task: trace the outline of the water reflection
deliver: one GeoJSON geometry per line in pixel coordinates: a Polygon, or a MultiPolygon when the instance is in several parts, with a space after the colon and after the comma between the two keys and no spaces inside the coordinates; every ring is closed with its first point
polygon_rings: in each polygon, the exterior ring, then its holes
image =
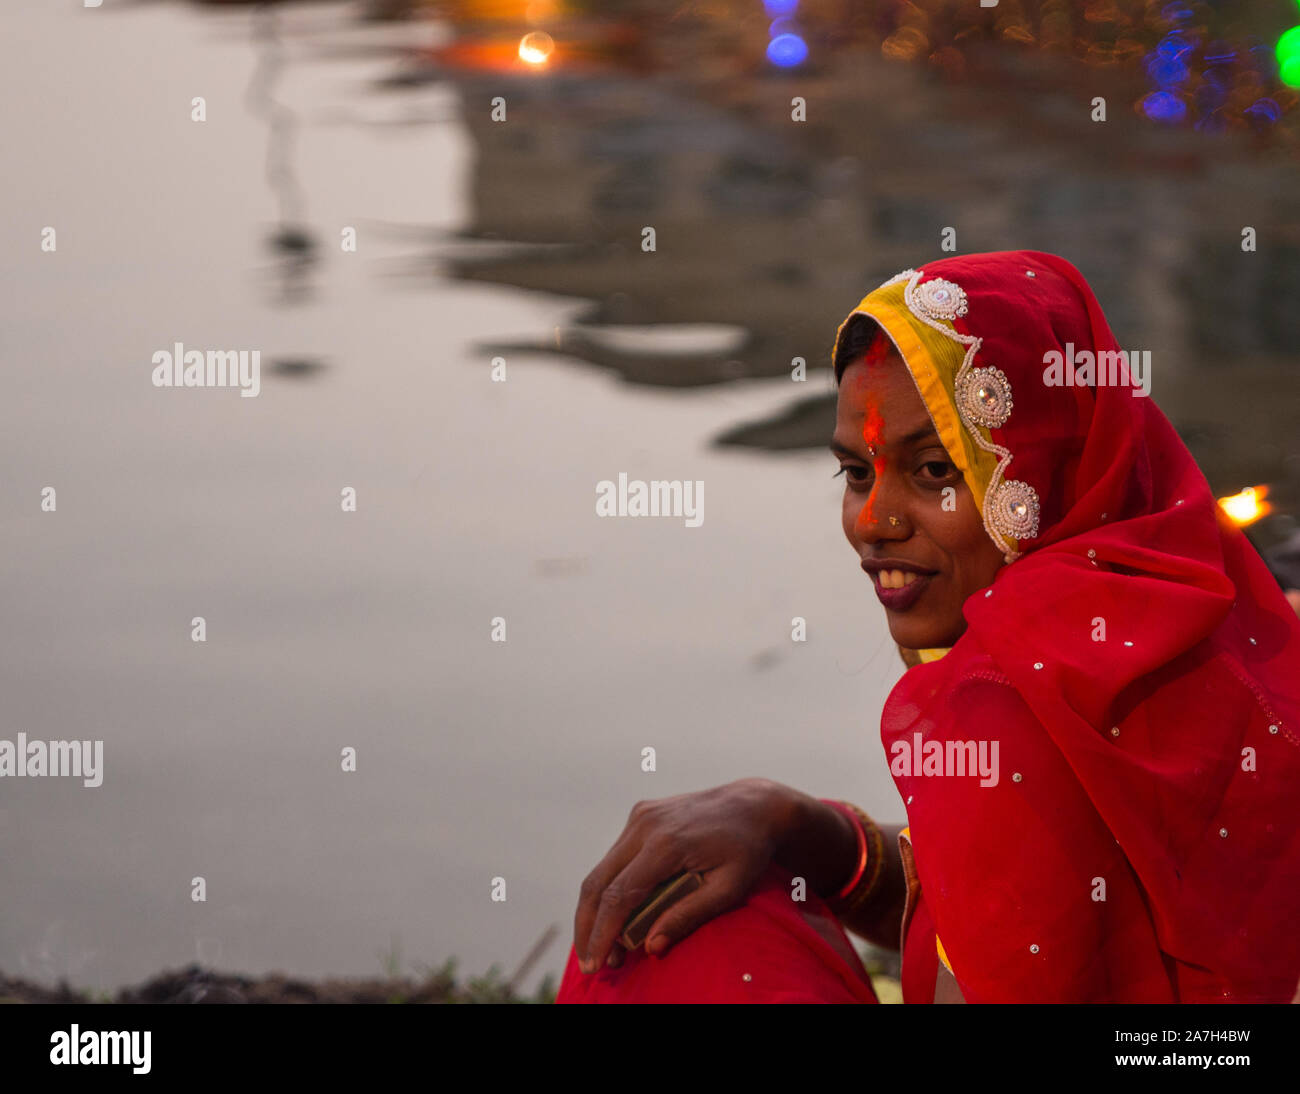
{"type": "Polygon", "coordinates": [[[568,243],[547,253],[501,254],[450,264],[452,276],[591,299],[580,325],[495,348],[549,352],[607,369],[633,385],[698,388],[752,378],[788,376],[797,357],[806,361],[813,390],[802,385],[768,417],[719,430],[720,444],[778,450],[823,447],[833,419],[825,370],[835,326],[860,295],[897,270],[939,255],[941,232],[954,228],[959,252],[1024,247],[1063,253],[1090,278],[1124,344],[1155,349],[1155,397],[1180,426],[1218,491],[1231,492],[1247,482],[1273,480],[1284,511],[1300,505],[1300,484],[1284,458],[1291,449],[1291,425],[1263,405],[1295,387],[1291,362],[1300,322],[1292,302],[1300,285],[1300,256],[1287,239],[1298,212],[1293,170],[1283,155],[1250,144],[1246,137],[1164,128],[1117,109],[1104,125],[1092,120],[1084,93],[1132,91],[1122,65],[1090,71],[1085,82],[1069,67],[1012,48],[982,50],[967,82],[934,79],[924,68],[865,56],[849,41],[821,47],[818,74],[801,85],[768,72],[725,81],[661,62],[673,52],[649,27],[660,69],[653,81],[615,70],[515,74],[479,64],[467,44],[426,57],[413,70],[448,80],[460,91],[476,151],[469,239],[568,243]],[[683,353],[630,352],[599,328],[660,327],[665,334],[707,322],[749,331],[735,347],[683,353]],[[814,121],[791,122],[790,95],[815,91],[814,121]],[[1225,352],[1251,369],[1240,385],[1222,385],[1225,352]],[[510,122],[494,123],[486,105],[494,94],[507,97],[510,122]],[[1240,246],[1245,224],[1269,242],[1256,253],[1240,246]],[[645,225],[657,232],[653,254],[639,245],[645,225]]]}
{"type": "Polygon", "coordinates": [[[315,377],[325,370],[327,366],[324,361],[316,359],[300,358],[288,358],[272,360],[268,367],[272,374],[288,378],[301,379],[307,379],[315,377]]]}
{"type": "Polygon", "coordinates": [[[277,257],[276,272],[278,289],[277,302],[283,304],[300,304],[311,298],[314,290],[309,275],[316,263],[318,245],[315,233],[307,224],[306,198],[294,165],[295,141],[300,123],[295,111],[275,98],[275,89],[284,77],[286,63],[276,3],[258,3],[251,14],[252,35],[257,48],[257,62],[247,90],[246,100],[251,111],[266,120],[268,128],[265,178],[275,197],[278,211],[278,224],[266,242],[277,257]]]}

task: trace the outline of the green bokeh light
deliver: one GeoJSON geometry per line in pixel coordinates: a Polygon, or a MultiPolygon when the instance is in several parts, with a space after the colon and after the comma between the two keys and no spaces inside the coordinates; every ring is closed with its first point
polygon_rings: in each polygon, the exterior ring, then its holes
{"type": "Polygon", "coordinates": [[[1286,86],[1294,88],[1300,88],[1300,52],[1296,52],[1280,65],[1279,78],[1286,86]]]}
{"type": "Polygon", "coordinates": [[[1283,33],[1275,47],[1277,59],[1283,65],[1294,56],[1300,55],[1300,25],[1283,33]]]}

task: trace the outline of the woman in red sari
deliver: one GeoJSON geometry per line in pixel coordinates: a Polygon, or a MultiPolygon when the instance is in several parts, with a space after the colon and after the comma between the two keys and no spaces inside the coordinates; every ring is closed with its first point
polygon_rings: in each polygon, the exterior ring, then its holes
{"type": "Polygon", "coordinates": [[[1202,473],[1144,389],[1150,376],[1123,355],[1082,275],[1058,256],[1025,251],[948,258],[898,275],[867,296],[838,329],[834,359],[839,394],[833,447],[845,476],[843,530],[880,595],[894,640],[921,655],[892,691],[882,712],[881,737],[909,824],[882,829],[858,809],[758,779],[636,806],[621,838],[583,883],[560,1001],[873,1001],[870,983],[840,925],[901,952],[904,1001],[1041,1002],[1291,1001],[1300,968],[1300,622],[1257,553],[1218,508],[1202,473]],[[661,881],[685,869],[702,873],[704,885],[658,917],[645,948],[625,953],[616,940],[629,914],[661,881]]]}

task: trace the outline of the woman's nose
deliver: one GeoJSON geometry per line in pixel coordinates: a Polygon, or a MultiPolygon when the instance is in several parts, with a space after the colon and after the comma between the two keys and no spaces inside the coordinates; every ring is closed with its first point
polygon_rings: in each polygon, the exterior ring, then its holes
{"type": "Polygon", "coordinates": [[[902,507],[890,491],[883,490],[878,483],[868,496],[855,521],[855,532],[866,543],[907,538],[908,528],[902,507]]]}

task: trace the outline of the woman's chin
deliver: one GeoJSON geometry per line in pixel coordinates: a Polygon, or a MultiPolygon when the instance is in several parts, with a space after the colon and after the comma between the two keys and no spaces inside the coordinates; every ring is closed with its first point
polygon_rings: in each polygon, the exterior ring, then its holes
{"type": "Polygon", "coordinates": [[[904,627],[895,627],[891,626],[890,631],[891,637],[896,644],[902,648],[916,650],[932,648],[930,644],[920,638],[914,628],[904,627]]]}
{"type": "Polygon", "coordinates": [[[888,620],[891,637],[899,646],[914,650],[948,648],[954,644],[955,639],[950,639],[948,629],[923,620],[897,617],[890,613],[888,620]]]}

